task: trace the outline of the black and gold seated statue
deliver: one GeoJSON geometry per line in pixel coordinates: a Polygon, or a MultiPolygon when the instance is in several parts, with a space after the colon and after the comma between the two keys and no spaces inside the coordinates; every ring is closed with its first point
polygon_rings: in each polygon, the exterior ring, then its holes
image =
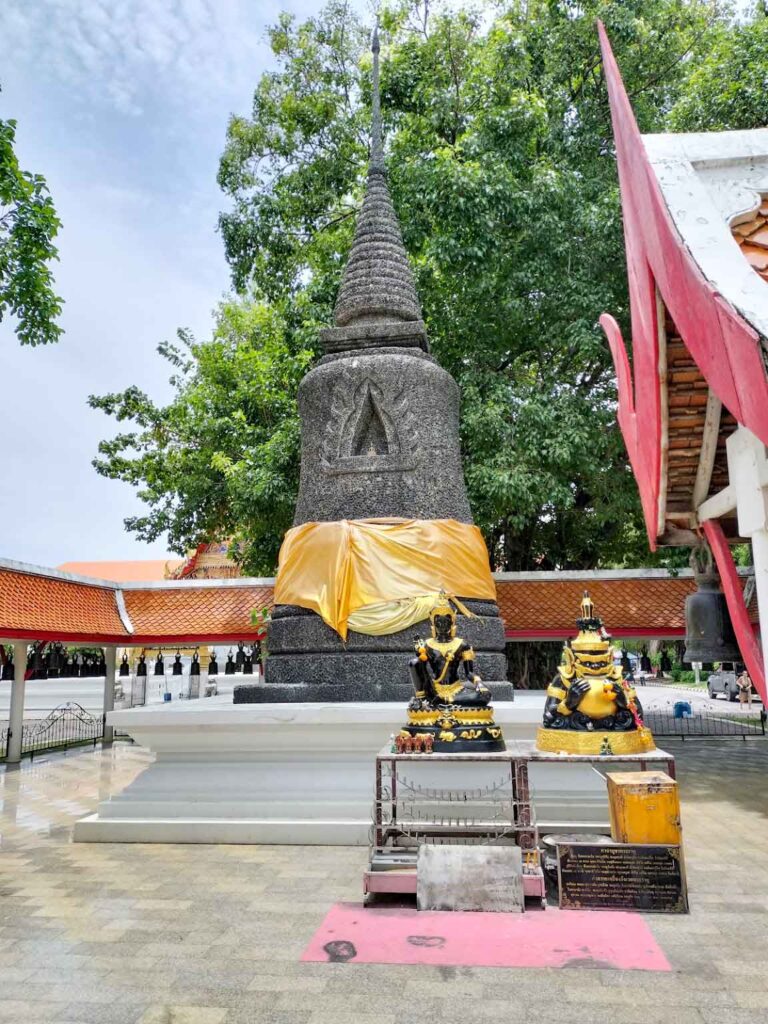
{"type": "Polygon", "coordinates": [[[442,593],[429,614],[433,635],[425,640],[419,637],[415,639],[416,656],[408,663],[415,694],[408,706],[408,722],[399,735],[404,739],[415,737],[422,741],[432,736],[431,750],[438,752],[484,752],[505,750],[501,729],[494,724],[490,690],[482,682],[474,667],[475,654],[470,644],[456,634],[456,613],[448,597],[442,593]]]}
{"type": "Polygon", "coordinates": [[[538,730],[536,746],[541,751],[575,754],[629,754],[646,752],[656,748],[651,732],[643,723],[642,709],[633,685],[625,678],[621,667],[614,664],[614,651],[601,619],[595,615],[593,603],[586,590],[581,605],[581,616],[577,621],[579,632],[576,638],[566,642],[557,675],[547,689],[542,728],[538,730]]]}

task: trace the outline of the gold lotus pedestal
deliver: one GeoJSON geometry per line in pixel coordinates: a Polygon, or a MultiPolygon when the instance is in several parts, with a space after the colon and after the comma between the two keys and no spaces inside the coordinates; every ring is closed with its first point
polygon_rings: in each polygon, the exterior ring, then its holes
{"type": "Polygon", "coordinates": [[[617,732],[596,730],[579,732],[540,727],[537,733],[536,746],[539,751],[545,752],[578,755],[621,755],[647,753],[656,750],[656,745],[650,729],[644,727],[628,732],[617,732]]]}

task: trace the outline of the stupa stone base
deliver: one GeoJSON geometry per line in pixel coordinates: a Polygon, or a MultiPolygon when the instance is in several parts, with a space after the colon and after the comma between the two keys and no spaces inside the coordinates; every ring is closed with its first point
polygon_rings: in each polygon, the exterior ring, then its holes
{"type": "MultiPolygon", "coordinates": [[[[375,755],[402,726],[405,709],[402,703],[232,705],[226,696],[111,712],[107,722],[157,754],[154,761],[121,792],[100,803],[96,812],[75,824],[74,841],[367,845],[373,805],[375,755]]],[[[576,821],[589,831],[608,827],[607,797],[603,781],[587,765],[530,764],[531,784],[540,830],[572,831],[576,821]]],[[[542,693],[525,693],[514,704],[495,703],[495,717],[507,740],[533,740],[541,717],[542,693]]],[[[425,755],[419,778],[426,785],[458,785],[461,781],[425,755]]]]}
{"type": "MultiPolygon", "coordinates": [[[[269,626],[269,655],[265,663],[265,679],[262,684],[237,686],[235,690],[235,703],[307,702],[318,701],[398,701],[406,704],[414,693],[408,673],[408,663],[414,652],[414,636],[430,636],[431,623],[425,620],[399,632],[383,636],[370,636],[350,631],[346,643],[312,611],[291,606],[276,606],[269,626]]],[[[492,691],[494,701],[514,699],[514,687],[506,681],[506,661],[504,627],[495,602],[461,599],[474,616],[457,616],[457,632],[471,643],[477,652],[476,669],[492,691]]]]}

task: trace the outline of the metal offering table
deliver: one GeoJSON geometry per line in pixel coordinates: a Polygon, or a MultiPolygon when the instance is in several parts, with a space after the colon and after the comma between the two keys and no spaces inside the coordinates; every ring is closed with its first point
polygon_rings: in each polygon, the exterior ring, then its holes
{"type": "Polygon", "coordinates": [[[371,860],[364,874],[365,897],[380,893],[416,893],[416,857],[420,844],[516,844],[523,852],[523,883],[525,896],[539,898],[545,906],[545,883],[539,855],[539,836],[530,791],[528,767],[530,763],[588,763],[606,765],[636,765],[642,771],[649,765],[665,765],[668,775],[675,777],[674,755],[662,750],[629,755],[571,755],[537,751],[530,742],[512,741],[504,751],[488,753],[394,753],[388,745],[376,756],[374,809],[371,833],[371,860]]]}

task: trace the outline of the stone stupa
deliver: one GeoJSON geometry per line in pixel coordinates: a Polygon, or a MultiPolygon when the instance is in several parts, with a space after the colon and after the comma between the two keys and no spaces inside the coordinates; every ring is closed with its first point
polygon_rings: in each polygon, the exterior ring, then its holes
{"type": "MultiPolygon", "coordinates": [[[[319,334],[326,353],[301,382],[298,396],[302,436],[300,484],[294,526],[312,522],[383,518],[473,522],[462,471],[458,428],[460,398],[457,383],[431,356],[415,283],[388,188],[383,149],[379,89],[379,34],[374,33],[371,149],[366,188],[351,249],[336,302],[333,325],[319,334]]],[[[413,693],[408,670],[415,634],[430,632],[428,620],[390,635],[370,636],[350,630],[346,642],[314,612],[298,606],[277,604],[268,630],[265,681],[261,686],[237,687],[236,701],[407,701],[413,693]]],[[[496,603],[465,598],[458,590],[455,594],[474,616],[459,615],[459,630],[475,647],[477,672],[491,685],[496,700],[512,699],[512,686],[506,682],[505,634],[496,603]]]]}

